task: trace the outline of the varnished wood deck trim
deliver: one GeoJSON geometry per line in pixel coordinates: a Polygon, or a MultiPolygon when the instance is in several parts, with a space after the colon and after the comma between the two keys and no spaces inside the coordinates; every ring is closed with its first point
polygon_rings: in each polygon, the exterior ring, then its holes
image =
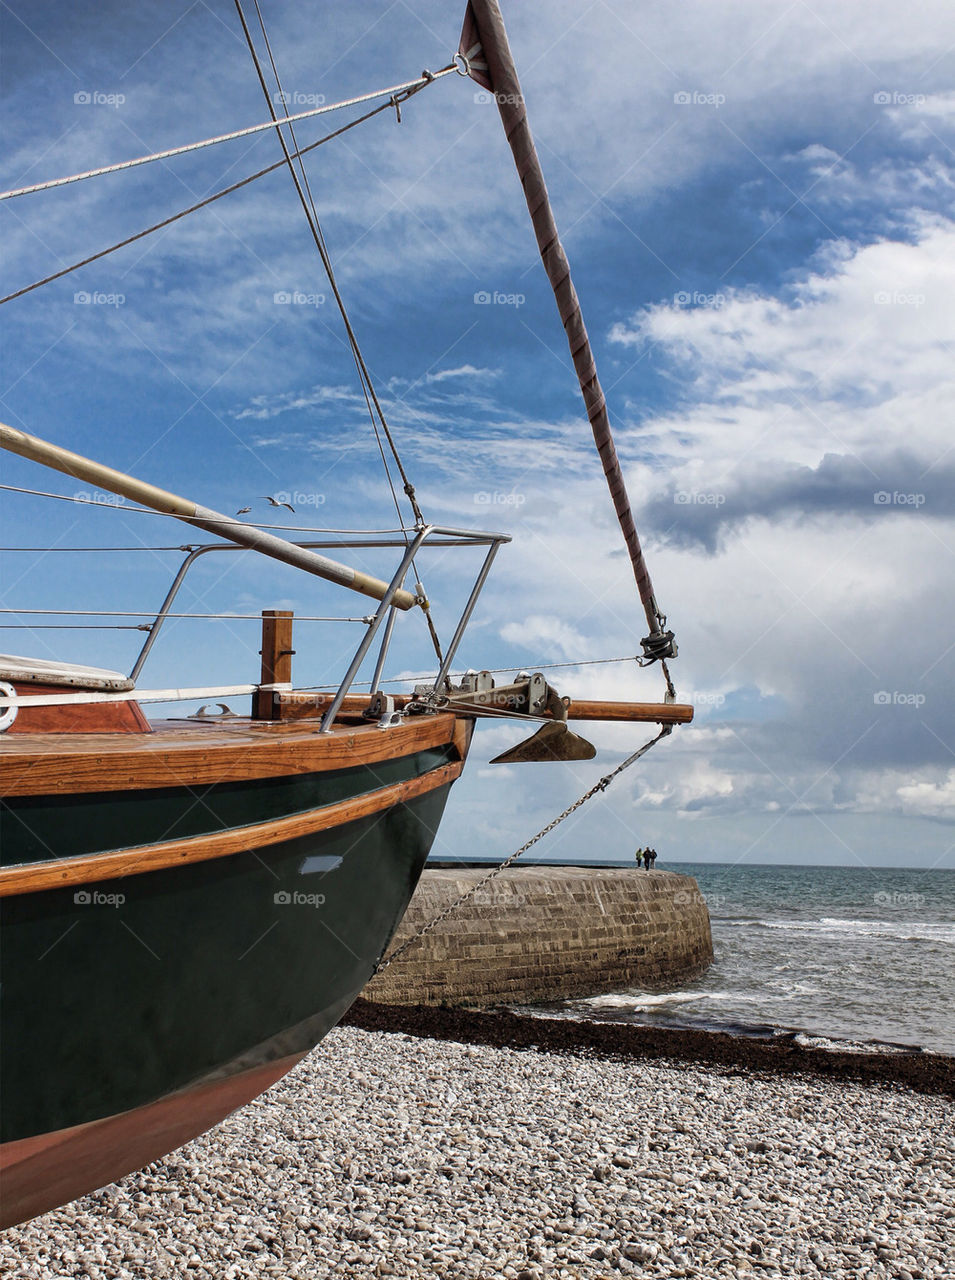
{"type": "MultiPolygon", "coordinates": [[[[691,723],[694,717],[694,707],[690,704],[655,702],[631,702],[573,699],[568,709],[568,719],[573,720],[676,724],[691,723]]],[[[293,693],[276,695],[276,704],[280,718],[285,721],[318,714],[330,705],[332,698],[330,694],[293,693]]],[[[342,714],[360,713],[369,703],[366,695],[347,695],[342,706],[342,714]]],[[[395,694],[394,699],[396,709],[401,710],[414,700],[410,694],[395,694]]],[[[457,715],[469,715],[469,705],[462,703],[457,706],[457,715]]],[[[480,714],[480,706],[474,705],[474,713],[480,714]]]]}
{"type": "Polygon", "coordinates": [[[321,772],[390,760],[454,742],[457,719],[449,714],[417,717],[387,730],[379,730],[375,724],[337,725],[330,734],[318,734],[318,720],[288,724],[231,721],[224,724],[157,722],[149,735],[94,734],[71,737],[53,734],[0,735],[0,796],[62,795],[208,784],[321,772]]]}
{"type": "Polygon", "coordinates": [[[454,781],[463,771],[463,762],[438,767],[419,777],[304,813],[207,835],[42,863],[0,869],[0,898],[59,888],[85,885],[223,857],[250,850],[255,850],[351,822],[383,811],[454,781]]]}

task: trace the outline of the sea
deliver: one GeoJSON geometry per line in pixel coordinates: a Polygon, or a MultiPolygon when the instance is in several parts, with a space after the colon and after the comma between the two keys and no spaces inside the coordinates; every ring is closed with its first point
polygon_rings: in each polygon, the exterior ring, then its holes
{"type": "Polygon", "coordinates": [[[740,1035],[769,1036],[795,1031],[801,1042],[833,1047],[865,1049],[893,1044],[955,1055],[955,870],[895,869],[702,863],[658,864],[658,868],[693,875],[710,913],[715,960],[701,978],[662,993],[629,989],[540,1007],[540,1012],[558,1016],[669,1027],[721,1030],[740,1035]]]}

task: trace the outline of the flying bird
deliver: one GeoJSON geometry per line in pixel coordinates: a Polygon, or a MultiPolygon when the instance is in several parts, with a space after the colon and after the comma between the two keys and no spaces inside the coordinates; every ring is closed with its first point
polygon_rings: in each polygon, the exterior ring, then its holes
{"type": "Polygon", "coordinates": [[[269,495],[260,495],[264,500],[268,501],[273,508],[286,507],[290,512],[294,513],[295,509],[289,502],[281,502],[274,497],[269,495]]]}
{"type": "Polygon", "coordinates": [[[246,506],[238,510],[236,513],[237,516],[245,514],[251,512],[251,507],[246,506]]]}

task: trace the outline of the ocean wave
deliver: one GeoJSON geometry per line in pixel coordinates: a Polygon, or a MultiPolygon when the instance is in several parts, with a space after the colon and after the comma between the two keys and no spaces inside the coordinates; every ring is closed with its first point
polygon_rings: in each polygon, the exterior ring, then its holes
{"type": "Polygon", "coordinates": [[[609,993],[574,1002],[577,1006],[584,1005],[594,1010],[617,1009],[628,1011],[638,1011],[704,1001],[743,1003],[758,1003],[764,1000],[760,993],[747,994],[736,991],[694,991],[682,990],[665,993],[609,993]]]}
{"type": "Polygon", "coordinates": [[[955,925],[941,922],[890,921],[823,917],[817,920],[786,919],[778,920],[745,921],[753,927],[798,932],[845,934],[861,937],[879,937],[905,941],[925,941],[955,944],[955,925]]]}

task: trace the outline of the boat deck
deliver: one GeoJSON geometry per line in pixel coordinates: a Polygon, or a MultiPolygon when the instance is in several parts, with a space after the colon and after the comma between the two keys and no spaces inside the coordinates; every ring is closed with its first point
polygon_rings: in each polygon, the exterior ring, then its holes
{"type": "Polygon", "coordinates": [[[224,720],[166,720],[151,722],[148,733],[24,733],[0,735],[0,795],[26,795],[157,787],[181,784],[200,784],[255,777],[278,777],[370,764],[453,743],[462,760],[466,753],[466,722],[448,713],[413,718],[383,730],[373,723],[343,718],[326,734],[318,733],[319,719],[284,722],[237,717],[224,720]]]}

